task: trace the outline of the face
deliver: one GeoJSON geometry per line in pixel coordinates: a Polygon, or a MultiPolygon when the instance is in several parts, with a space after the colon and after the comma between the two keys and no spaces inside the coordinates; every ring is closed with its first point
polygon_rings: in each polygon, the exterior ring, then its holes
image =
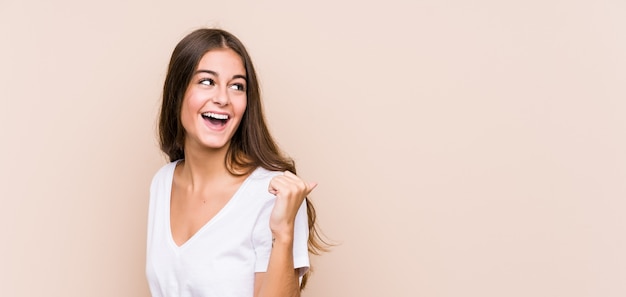
{"type": "Polygon", "coordinates": [[[181,121],[185,131],[185,150],[198,149],[202,150],[227,148],[231,139],[238,127],[246,108],[247,103],[246,88],[246,72],[241,57],[231,49],[215,49],[204,54],[199,63],[190,83],[187,88],[184,96],[181,111],[181,121]]]}

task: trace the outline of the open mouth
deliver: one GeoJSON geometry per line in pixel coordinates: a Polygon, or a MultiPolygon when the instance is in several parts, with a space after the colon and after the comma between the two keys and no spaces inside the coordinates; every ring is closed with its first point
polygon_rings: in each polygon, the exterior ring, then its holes
{"type": "Polygon", "coordinates": [[[207,113],[202,113],[201,115],[204,119],[208,121],[213,125],[219,126],[223,126],[228,122],[229,118],[230,117],[226,114],[219,114],[211,112],[205,112],[207,113]]]}

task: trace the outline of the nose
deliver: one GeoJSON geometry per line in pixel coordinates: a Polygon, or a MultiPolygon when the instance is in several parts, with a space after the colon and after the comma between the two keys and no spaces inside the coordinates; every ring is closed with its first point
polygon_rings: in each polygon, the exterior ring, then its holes
{"type": "Polygon", "coordinates": [[[228,104],[229,102],[229,96],[226,87],[221,87],[220,89],[215,95],[212,101],[216,104],[220,106],[224,106],[228,104]]]}

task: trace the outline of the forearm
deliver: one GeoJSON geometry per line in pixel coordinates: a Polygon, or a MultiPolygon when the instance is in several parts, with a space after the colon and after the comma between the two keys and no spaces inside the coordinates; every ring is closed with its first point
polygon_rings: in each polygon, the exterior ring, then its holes
{"type": "Polygon", "coordinates": [[[286,236],[275,236],[275,238],[270,256],[269,265],[259,292],[258,297],[300,297],[299,280],[299,276],[297,272],[294,268],[293,251],[293,231],[291,234],[286,236]]]}

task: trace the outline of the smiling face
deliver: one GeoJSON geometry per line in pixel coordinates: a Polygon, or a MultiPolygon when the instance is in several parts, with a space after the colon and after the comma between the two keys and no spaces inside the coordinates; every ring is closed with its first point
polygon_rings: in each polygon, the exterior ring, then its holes
{"type": "Polygon", "coordinates": [[[246,73],[241,57],[231,49],[226,48],[212,49],[204,54],[197,67],[185,92],[182,104],[180,118],[185,131],[184,147],[186,151],[192,149],[218,149],[227,148],[233,135],[237,129],[246,109],[247,103],[246,86],[247,88],[246,73]]]}

